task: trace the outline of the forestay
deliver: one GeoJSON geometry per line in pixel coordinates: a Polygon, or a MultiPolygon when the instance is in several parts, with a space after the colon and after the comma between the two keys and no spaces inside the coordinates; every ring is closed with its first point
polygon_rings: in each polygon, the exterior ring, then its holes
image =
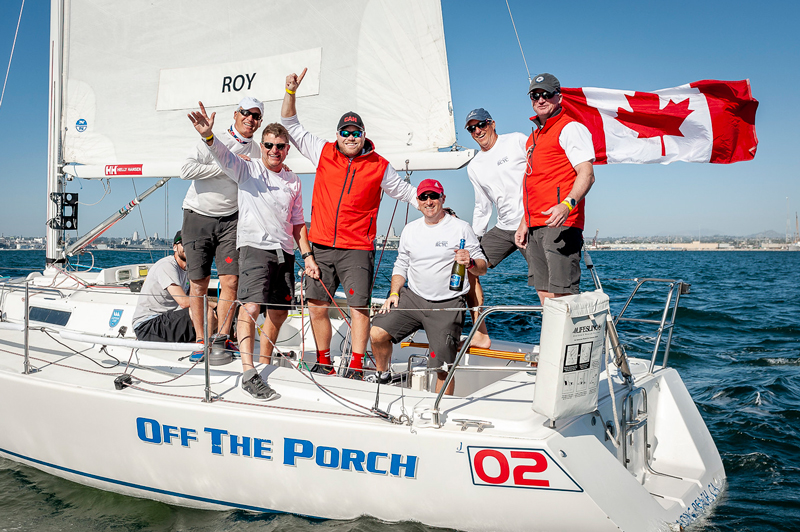
{"type": "MultiPolygon", "coordinates": [[[[438,152],[456,143],[441,8],[438,0],[376,0],[342,3],[323,0],[298,0],[290,3],[254,0],[229,3],[212,0],[133,0],[121,3],[108,0],[69,0],[65,9],[64,97],[61,124],[64,162],[82,165],[67,170],[80,177],[177,176],[183,160],[197,139],[185,115],[202,100],[217,116],[216,132],[221,132],[232,123],[232,115],[240,99],[248,94],[265,102],[265,124],[279,119],[286,74],[310,69],[299,91],[298,110],[301,121],[310,131],[326,139],[333,139],[338,118],[349,109],[360,113],[379,152],[401,169],[408,158],[410,169],[450,169],[465,165],[473,152],[438,152]]],[[[310,164],[294,151],[286,163],[299,173],[314,171],[310,164]]]]}

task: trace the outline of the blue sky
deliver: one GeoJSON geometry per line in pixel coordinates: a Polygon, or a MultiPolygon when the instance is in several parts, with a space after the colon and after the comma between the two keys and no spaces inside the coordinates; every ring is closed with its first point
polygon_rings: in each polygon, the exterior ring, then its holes
{"type": "MultiPolygon", "coordinates": [[[[800,208],[800,181],[793,157],[800,146],[800,106],[793,90],[800,85],[797,64],[800,37],[794,26],[800,14],[795,2],[670,2],[666,3],[574,1],[568,3],[509,0],[532,75],[546,71],[557,75],[565,87],[591,86],[644,91],[670,87],[703,79],[751,80],[754,97],[760,101],[756,124],[760,144],[754,161],[729,165],[674,163],[670,165],[612,165],[595,167],[597,181],[587,198],[586,236],[607,236],[674,234],[748,234],[771,229],[784,234],[788,202],[793,233],[795,214],[800,208]]],[[[49,1],[27,0],[0,117],[0,234],[38,236],[44,235],[49,1]]],[[[527,76],[504,0],[442,0],[458,143],[471,149],[477,146],[463,128],[463,119],[472,108],[484,107],[491,112],[501,133],[515,131],[529,132],[530,100],[526,97],[527,76]]],[[[112,236],[165,233],[165,196],[160,190],[143,204],[144,230],[137,210],[106,233],[112,236]]],[[[471,219],[474,197],[465,170],[412,175],[413,183],[432,176],[442,180],[449,204],[464,219],[471,219]]],[[[112,180],[112,193],[97,207],[80,207],[80,232],[87,231],[134,197],[130,179],[112,180]]],[[[0,5],[0,70],[5,74],[21,0],[1,0],[0,5]]],[[[169,189],[169,232],[175,232],[181,221],[180,205],[188,183],[172,180],[169,189]]],[[[98,181],[70,185],[69,191],[79,191],[81,203],[95,203],[104,191],[98,181]]],[[[379,221],[379,234],[386,231],[394,202],[385,200],[379,221]]],[[[310,200],[312,177],[303,175],[306,203],[310,200]]],[[[155,181],[138,179],[135,186],[140,193],[155,181]]],[[[403,225],[394,221],[398,233],[403,225]]]]}

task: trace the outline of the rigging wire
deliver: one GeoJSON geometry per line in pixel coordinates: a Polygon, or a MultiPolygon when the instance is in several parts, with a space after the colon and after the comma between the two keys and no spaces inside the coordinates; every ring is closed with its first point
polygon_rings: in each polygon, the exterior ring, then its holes
{"type": "MultiPolygon", "coordinates": [[[[149,239],[145,225],[141,206],[139,206],[139,211],[145,238],[147,240],[149,239]]],[[[135,179],[131,178],[132,183],[135,197],[138,198],[138,193],[136,189],[135,183],[135,179]]],[[[152,248],[149,252],[151,261],[154,262],[152,254],[152,248]]]]}
{"type": "Polygon", "coordinates": [[[506,0],[507,7],[518,43],[525,66],[527,72],[529,84],[532,79],[530,73],[527,62],[524,55],[523,47],[522,47],[513,17],[508,0],[506,0]]]}
{"type": "Polygon", "coordinates": [[[22,0],[20,11],[13,42],[4,82],[2,90],[0,94],[0,106],[1,108],[9,75],[14,52],[21,20],[22,15],[24,7],[25,0],[22,0]]]}

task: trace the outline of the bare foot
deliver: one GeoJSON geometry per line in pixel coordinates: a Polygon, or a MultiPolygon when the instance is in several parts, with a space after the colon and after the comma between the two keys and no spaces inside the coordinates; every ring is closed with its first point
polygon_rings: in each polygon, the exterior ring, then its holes
{"type": "Polygon", "coordinates": [[[491,346],[491,339],[487,333],[479,329],[474,335],[470,344],[470,347],[474,347],[478,348],[489,349],[491,346]]]}

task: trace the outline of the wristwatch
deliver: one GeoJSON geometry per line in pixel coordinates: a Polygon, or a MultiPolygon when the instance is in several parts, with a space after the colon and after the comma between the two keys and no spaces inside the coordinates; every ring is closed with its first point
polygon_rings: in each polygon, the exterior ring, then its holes
{"type": "Polygon", "coordinates": [[[310,256],[314,256],[314,254],[313,249],[312,251],[301,254],[301,259],[305,260],[306,258],[310,256]]]}
{"type": "Polygon", "coordinates": [[[574,209],[577,203],[575,199],[568,197],[563,201],[568,202],[570,206],[570,210],[574,209]]]}

